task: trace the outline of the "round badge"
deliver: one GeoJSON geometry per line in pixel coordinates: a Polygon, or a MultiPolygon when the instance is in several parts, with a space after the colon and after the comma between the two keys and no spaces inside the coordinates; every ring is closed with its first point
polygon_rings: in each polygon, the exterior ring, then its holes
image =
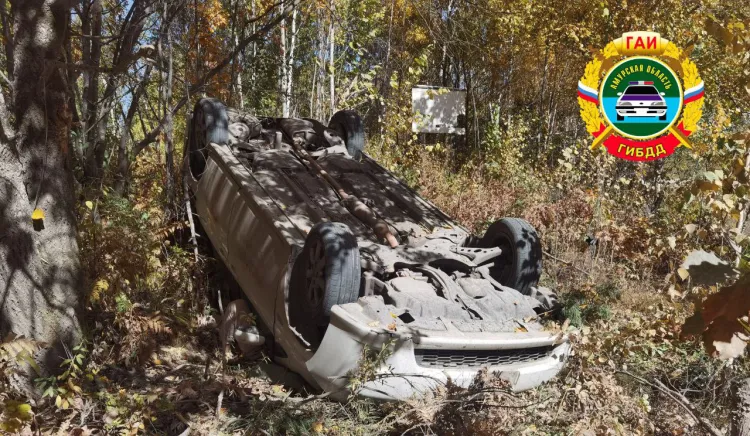
{"type": "Polygon", "coordinates": [[[667,64],[657,59],[646,57],[633,57],[620,62],[611,69],[604,78],[599,96],[601,109],[605,118],[615,131],[626,137],[640,140],[656,137],[667,131],[676,121],[682,106],[683,95],[680,80],[667,64]]]}
{"type": "Polygon", "coordinates": [[[608,44],[587,64],[583,75],[578,83],[578,102],[581,109],[581,116],[587,130],[594,138],[590,146],[592,150],[602,147],[609,153],[619,158],[634,161],[649,161],[666,157],[672,154],[680,147],[692,148],[688,137],[697,129],[704,103],[704,86],[696,66],[681,49],[655,32],[627,32],[608,44]]]}

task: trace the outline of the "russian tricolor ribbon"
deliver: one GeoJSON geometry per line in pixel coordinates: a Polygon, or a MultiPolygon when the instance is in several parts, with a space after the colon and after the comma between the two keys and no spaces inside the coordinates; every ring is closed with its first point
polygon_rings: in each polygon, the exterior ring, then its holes
{"type": "Polygon", "coordinates": [[[596,90],[589,87],[585,85],[579,81],[578,84],[578,96],[583,99],[599,105],[598,94],[596,90]]]}
{"type": "MultiPolygon", "coordinates": [[[[684,94],[684,98],[683,103],[686,104],[698,100],[704,96],[704,83],[701,81],[699,84],[686,90],[684,94]]],[[[579,86],[580,88],[580,83],[579,86]]]]}

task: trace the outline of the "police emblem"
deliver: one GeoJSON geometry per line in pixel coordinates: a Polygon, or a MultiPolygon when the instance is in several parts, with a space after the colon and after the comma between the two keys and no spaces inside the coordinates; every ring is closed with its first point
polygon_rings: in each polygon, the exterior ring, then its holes
{"type": "Polygon", "coordinates": [[[636,161],[649,161],[669,156],[680,146],[691,148],[687,138],[695,131],[702,114],[704,87],[694,63],[675,45],[654,32],[629,32],[609,44],[587,64],[584,75],[578,83],[578,101],[587,130],[594,138],[591,149],[602,146],[611,154],[620,158],[636,161]]]}

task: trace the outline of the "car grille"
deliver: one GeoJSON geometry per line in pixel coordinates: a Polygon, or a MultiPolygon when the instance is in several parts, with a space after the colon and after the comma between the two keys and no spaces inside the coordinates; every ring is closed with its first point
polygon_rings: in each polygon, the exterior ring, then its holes
{"type": "Polygon", "coordinates": [[[546,357],[550,354],[552,347],[536,347],[532,348],[507,350],[441,350],[415,349],[415,356],[418,365],[423,367],[440,368],[477,368],[487,366],[506,365],[510,364],[531,362],[546,357]]]}

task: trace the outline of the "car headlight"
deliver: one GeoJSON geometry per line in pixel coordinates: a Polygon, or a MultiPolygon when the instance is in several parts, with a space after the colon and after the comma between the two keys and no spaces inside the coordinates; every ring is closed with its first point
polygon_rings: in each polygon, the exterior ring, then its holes
{"type": "Polygon", "coordinates": [[[656,101],[658,102],[653,102],[652,101],[651,106],[660,106],[665,107],[664,103],[662,102],[660,102],[656,101]]]}
{"type": "Polygon", "coordinates": [[[619,104],[622,106],[632,106],[632,103],[630,102],[623,102],[619,104]]]}

